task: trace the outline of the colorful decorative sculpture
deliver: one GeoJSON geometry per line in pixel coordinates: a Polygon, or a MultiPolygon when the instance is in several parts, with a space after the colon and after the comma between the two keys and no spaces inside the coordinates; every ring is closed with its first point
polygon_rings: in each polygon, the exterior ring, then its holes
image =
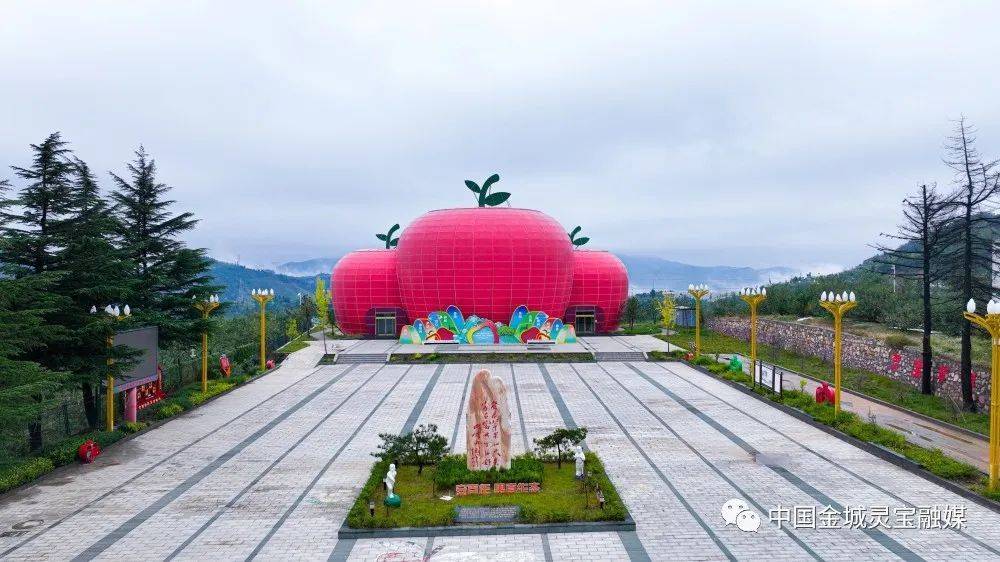
{"type": "Polygon", "coordinates": [[[822,381],[820,386],[815,389],[815,399],[818,404],[827,403],[834,404],[835,399],[834,390],[826,381],[822,381]]]}
{"type": "Polygon", "coordinates": [[[231,374],[231,363],[227,355],[224,354],[220,356],[220,369],[224,377],[228,378],[231,374]]]}
{"type": "Polygon", "coordinates": [[[402,326],[399,340],[400,344],[417,344],[456,340],[463,344],[519,344],[540,340],[558,343],[576,343],[574,327],[565,325],[560,318],[553,318],[543,311],[530,311],[523,305],[517,307],[512,314],[509,325],[472,315],[466,319],[459,308],[453,305],[445,311],[435,311],[428,314],[427,318],[416,318],[411,325],[402,326]]]}
{"type": "Polygon", "coordinates": [[[743,364],[737,355],[733,355],[729,363],[728,367],[730,371],[737,372],[743,372],[743,364]]]}
{"type": "Polygon", "coordinates": [[[81,462],[89,464],[95,460],[101,451],[99,446],[92,440],[88,438],[78,449],[78,457],[81,462]]]}

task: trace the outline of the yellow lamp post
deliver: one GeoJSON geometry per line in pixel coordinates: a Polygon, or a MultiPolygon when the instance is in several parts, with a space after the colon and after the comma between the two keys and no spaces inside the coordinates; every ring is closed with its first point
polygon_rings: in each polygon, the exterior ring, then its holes
{"type": "Polygon", "coordinates": [[[983,328],[990,334],[992,341],[992,353],[990,415],[989,475],[989,490],[994,492],[1000,490],[998,483],[1000,476],[1000,303],[991,299],[987,305],[987,312],[986,316],[975,313],[975,300],[969,299],[964,317],[971,322],[983,328]]]}
{"type": "MultiPolygon", "coordinates": [[[[193,305],[202,315],[203,320],[207,320],[210,314],[220,305],[218,295],[210,295],[207,300],[196,301],[193,305]]],[[[206,328],[202,333],[202,393],[207,392],[208,366],[208,333],[206,328]]]]}
{"type": "Polygon", "coordinates": [[[695,321],[696,325],[695,340],[695,358],[700,357],[700,350],[701,346],[700,337],[701,300],[710,293],[708,286],[703,284],[698,286],[691,284],[688,288],[688,292],[695,300],[695,321]]]}
{"type": "MultiPolygon", "coordinates": [[[[107,346],[109,354],[107,360],[107,364],[109,368],[106,384],[106,430],[110,432],[114,430],[115,407],[114,400],[114,377],[111,371],[111,367],[114,363],[114,359],[110,356],[110,352],[114,345],[114,333],[107,340],[107,346]]],[[[130,306],[126,304],[122,309],[117,306],[108,305],[104,308],[104,312],[117,322],[128,318],[131,314],[130,306]]],[[[97,312],[96,305],[90,311],[92,315],[97,312]]]]}
{"type": "Polygon", "coordinates": [[[257,301],[260,306],[260,367],[261,371],[265,370],[266,364],[266,304],[275,298],[273,289],[254,289],[251,294],[253,299],[257,301]]]}
{"type": "Polygon", "coordinates": [[[750,320],[750,354],[751,364],[750,369],[752,378],[756,381],[757,345],[757,321],[758,307],[766,298],[766,288],[744,288],[741,293],[740,298],[746,302],[749,306],[751,315],[750,320]]]}
{"type": "Polygon", "coordinates": [[[823,292],[820,298],[820,305],[832,314],[834,321],[834,347],[833,352],[834,374],[834,401],[835,413],[839,414],[841,410],[841,365],[842,343],[842,316],[857,305],[856,296],[853,291],[848,294],[846,291],[839,295],[831,292],[823,292]]]}

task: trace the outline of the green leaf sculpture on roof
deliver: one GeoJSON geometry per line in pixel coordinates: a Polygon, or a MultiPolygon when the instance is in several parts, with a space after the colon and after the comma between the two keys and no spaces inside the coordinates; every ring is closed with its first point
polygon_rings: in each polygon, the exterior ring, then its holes
{"type": "Polygon", "coordinates": [[[400,225],[397,223],[390,228],[386,234],[379,233],[375,235],[377,238],[385,243],[385,248],[390,249],[397,246],[399,239],[398,237],[392,238],[395,232],[400,229],[400,225]]]}
{"type": "Polygon", "coordinates": [[[481,187],[475,182],[471,180],[465,180],[465,184],[477,197],[477,202],[479,207],[492,207],[500,205],[507,201],[511,194],[508,192],[499,192],[489,193],[492,186],[500,180],[499,174],[494,174],[487,178],[481,187]]]}
{"type": "Polygon", "coordinates": [[[572,231],[568,233],[569,237],[574,248],[581,246],[589,242],[590,238],[588,237],[581,237],[577,238],[576,235],[582,230],[582,226],[576,226],[572,231]]]}

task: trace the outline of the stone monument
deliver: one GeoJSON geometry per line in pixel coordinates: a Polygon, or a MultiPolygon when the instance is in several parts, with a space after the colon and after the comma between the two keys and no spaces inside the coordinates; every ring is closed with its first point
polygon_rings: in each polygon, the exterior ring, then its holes
{"type": "Polygon", "coordinates": [[[481,370],[474,377],[468,402],[466,435],[467,441],[467,465],[470,470],[509,469],[511,465],[510,448],[511,433],[510,428],[510,411],[508,403],[506,386],[500,378],[492,376],[488,370],[481,370]]]}

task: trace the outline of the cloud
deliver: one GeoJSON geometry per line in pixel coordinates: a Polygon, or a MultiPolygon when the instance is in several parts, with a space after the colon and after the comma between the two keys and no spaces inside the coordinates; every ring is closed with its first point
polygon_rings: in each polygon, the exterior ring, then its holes
{"type": "Polygon", "coordinates": [[[353,5],[322,3],[96,4],[8,5],[0,29],[0,63],[6,71],[0,104],[6,111],[0,163],[24,164],[27,145],[59,129],[93,168],[120,171],[139,142],[152,152],[179,205],[203,218],[190,240],[220,256],[267,264],[375,245],[374,233],[395,222],[406,223],[427,209],[473,204],[461,180],[499,173],[514,205],[542,209],[570,227],[581,223],[595,246],[704,264],[805,267],[818,262],[854,264],[870,254],[869,244],[899,221],[899,201],[921,182],[949,183],[950,174],[939,161],[951,119],[964,112],[978,126],[984,154],[1000,154],[997,61],[981,54],[1000,51],[1000,40],[991,29],[1000,7],[885,2],[820,5],[665,3],[370,3],[353,5]]]}

